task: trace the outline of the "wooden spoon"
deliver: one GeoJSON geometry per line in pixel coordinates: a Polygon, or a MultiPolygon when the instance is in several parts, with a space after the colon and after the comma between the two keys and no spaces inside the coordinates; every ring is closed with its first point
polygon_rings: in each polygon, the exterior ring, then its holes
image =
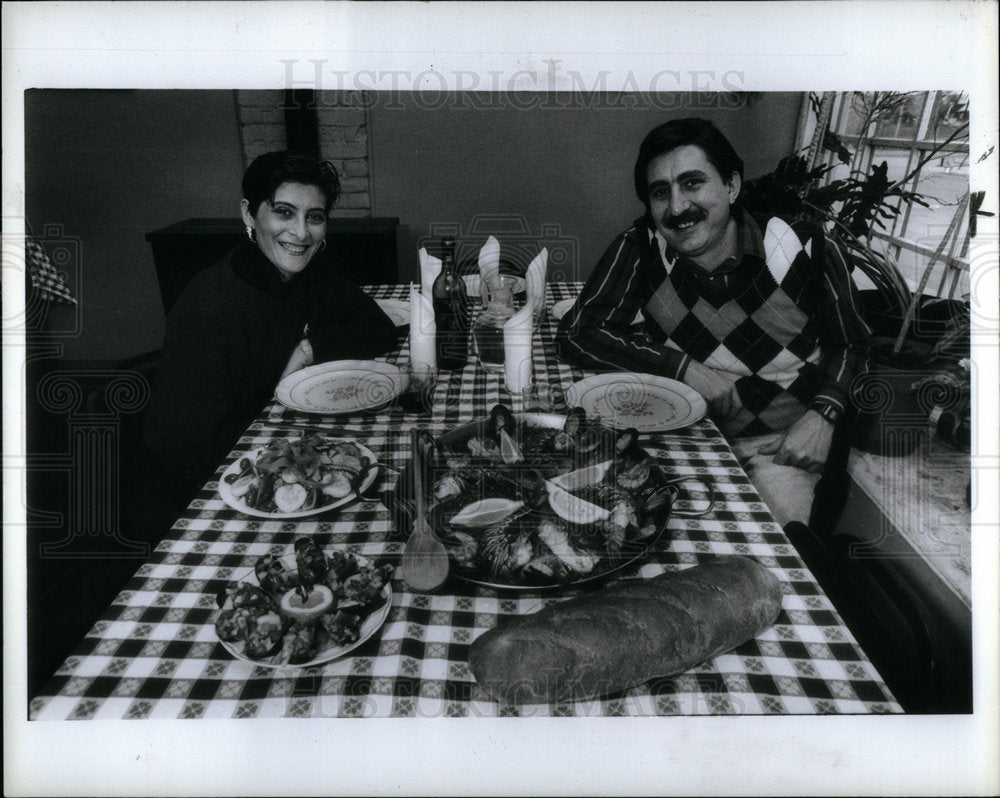
{"type": "Polygon", "coordinates": [[[449,560],[446,548],[435,536],[425,514],[424,470],[427,458],[425,449],[418,430],[412,429],[411,434],[412,463],[414,478],[414,509],[412,530],[403,553],[402,564],[404,581],[412,590],[420,592],[430,592],[439,587],[447,578],[449,570],[449,560]]]}

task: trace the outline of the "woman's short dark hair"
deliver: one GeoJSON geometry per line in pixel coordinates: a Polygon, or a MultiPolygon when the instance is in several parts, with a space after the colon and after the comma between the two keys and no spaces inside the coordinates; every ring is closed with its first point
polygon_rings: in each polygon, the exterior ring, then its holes
{"type": "Polygon", "coordinates": [[[290,182],[315,186],[320,189],[326,199],[325,210],[330,211],[340,194],[340,180],[331,162],[323,161],[308,153],[293,151],[277,151],[263,154],[255,158],[244,174],[242,181],[243,196],[248,202],[251,215],[255,215],[264,201],[273,202],[276,190],[283,184],[290,182]]]}
{"type": "Polygon", "coordinates": [[[649,164],[656,158],[681,146],[694,145],[700,147],[725,182],[735,171],[743,178],[744,164],[727,139],[711,121],[698,118],[686,118],[670,121],[651,130],[642,141],[634,170],[635,193],[649,209],[647,174],[649,164]]]}

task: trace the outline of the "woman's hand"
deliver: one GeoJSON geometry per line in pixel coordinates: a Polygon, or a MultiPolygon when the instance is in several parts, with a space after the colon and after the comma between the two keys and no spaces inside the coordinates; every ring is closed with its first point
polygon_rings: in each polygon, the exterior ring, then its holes
{"type": "Polygon", "coordinates": [[[283,379],[290,374],[312,364],[313,362],[313,352],[312,347],[308,339],[303,339],[295,348],[292,353],[280,378],[283,379]]]}
{"type": "Polygon", "coordinates": [[[742,407],[741,401],[734,380],[692,359],[685,370],[683,382],[698,391],[706,400],[710,414],[713,418],[725,420],[735,417],[742,407]]]}
{"type": "Polygon", "coordinates": [[[811,473],[820,473],[827,459],[835,426],[814,410],[808,410],[787,430],[784,435],[768,447],[762,447],[758,453],[767,455],[774,454],[773,463],[794,466],[811,473]]]}

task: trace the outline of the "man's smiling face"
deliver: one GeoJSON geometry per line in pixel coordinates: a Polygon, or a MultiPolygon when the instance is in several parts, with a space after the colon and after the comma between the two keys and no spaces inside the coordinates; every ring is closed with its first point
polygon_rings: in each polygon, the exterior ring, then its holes
{"type": "Polygon", "coordinates": [[[647,186],[651,215],[656,227],[673,249],[707,269],[713,269],[729,256],[734,240],[735,225],[731,213],[731,205],[739,193],[741,181],[737,172],[724,179],[698,145],[684,145],[652,159],[647,169],[647,186]]]}

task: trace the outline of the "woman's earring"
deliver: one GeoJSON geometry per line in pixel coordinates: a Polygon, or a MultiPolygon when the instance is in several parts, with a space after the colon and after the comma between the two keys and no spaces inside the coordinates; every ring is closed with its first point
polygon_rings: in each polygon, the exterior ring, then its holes
{"type": "Polygon", "coordinates": [[[325,237],[321,242],[318,251],[322,251],[326,248],[327,244],[325,237]]]}
{"type": "Polygon", "coordinates": [[[249,225],[245,225],[245,230],[248,238],[252,243],[256,243],[256,233],[254,228],[249,225]]]}

